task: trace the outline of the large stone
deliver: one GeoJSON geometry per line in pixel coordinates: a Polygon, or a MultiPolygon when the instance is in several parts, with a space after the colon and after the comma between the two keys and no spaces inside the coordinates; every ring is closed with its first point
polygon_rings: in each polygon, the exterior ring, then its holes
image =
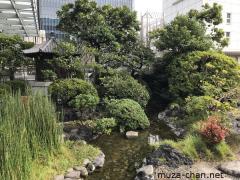
{"type": "Polygon", "coordinates": [[[64,175],[58,175],[54,177],[54,180],[64,180],[64,175]]]}
{"type": "Polygon", "coordinates": [[[148,138],[148,141],[149,145],[153,145],[159,143],[160,141],[159,135],[154,135],[150,134],[148,138]]]}
{"type": "Polygon", "coordinates": [[[93,173],[94,172],[96,168],[93,163],[89,163],[86,167],[89,174],[93,173]]]}
{"type": "Polygon", "coordinates": [[[166,165],[170,167],[176,168],[180,165],[192,165],[193,163],[193,162],[190,158],[186,157],[186,156],[170,146],[171,145],[161,145],[158,149],[149,154],[146,159],[147,159],[147,164],[150,165],[158,166],[162,165],[166,165]]]}
{"type": "Polygon", "coordinates": [[[105,157],[104,153],[101,152],[99,156],[95,158],[95,161],[94,159],[93,163],[96,168],[102,168],[105,162],[105,157]]]}
{"type": "Polygon", "coordinates": [[[87,177],[88,176],[88,172],[86,168],[81,166],[77,166],[73,168],[75,169],[73,170],[80,171],[81,178],[82,177],[87,177]]]}
{"type": "Polygon", "coordinates": [[[143,167],[137,170],[137,174],[141,174],[143,176],[150,176],[154,174],[154,169],[152,165],[146,165],[148,166],[143,166],[143,167]]]}
{"type": "Polygon", "coordinates": [[[240,161],[230,161],[232,162],[227,162],[223,163],[218,166],[218,169],[224,173],[235,177],[240,177],[240,161]]]}
{"type": "Polygon", "coordinates": [[[90,163],[92,162],[88,159],[84,159],[83,164],[83,166],[86,166],[90,163]]]}
{"type": "Polygon", "coordinates": [[[73,171],[68,173],[63,177],[67,178],[71,178],[76,179],[80,178],[80,171],[73,171]]]}
{"type": "Polygon", "coordinates": [[[138,136],[138,132],[133,131],[129,131],[126,133],[126,137],[129,139],[137,138],[138,136]]]}
{"type": "Polygon", "coordinates": [[[68,168],[66,172],[68,172],[69,173],[73,171],[73,168],[69,168],[69,170],[68,168]]]}

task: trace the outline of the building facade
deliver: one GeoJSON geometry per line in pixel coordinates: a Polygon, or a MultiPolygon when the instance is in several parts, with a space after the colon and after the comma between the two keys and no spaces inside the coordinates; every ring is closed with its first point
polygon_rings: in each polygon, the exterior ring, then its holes
{"type": "Polygon", "coordinates": [[[223,23],[218,28],[222,28],[225,32],[226,37],[228,37],[230,41],[228,47],[224,48],[224,52],[228,55],[235,57],[240,63],[240,10],[239,12],[240,6],[240,1],[238,0],[163,0],[164,19],[164,23],[166,24],[170,22],[178,15],[182,14],[186,14],[189,10],[194,9],[200,10],[204,4],[208,3],[208,4],[212,5],[213,3],[217,3],[221,5],[222,5],[223,9],[222,14],[223,19],[223,23]]]}
{"type": "MultiPolygon", "coordinates": [[[[58,39],[62,39],[67,36],[66,35],[66,34],[56,29],[57,24],[58,26],[59,20],[56,14],[57,11],[60,10],[63,5],[69,3],[73,3],[76,1],[74,0],[39,0],[39,8],[40,24],[40,30],[45,30],[46,36],[46,37],[48,40],[51,36],[53,32],[54,34],[54,36],[58,39]]],[[[126,6],[130,8],[131,9],[133,9],[134,5],[134,0],[96,0],[97,4],[101,6],[104,5],[109,4],[115,7],[124,6],[126,6]]]]}

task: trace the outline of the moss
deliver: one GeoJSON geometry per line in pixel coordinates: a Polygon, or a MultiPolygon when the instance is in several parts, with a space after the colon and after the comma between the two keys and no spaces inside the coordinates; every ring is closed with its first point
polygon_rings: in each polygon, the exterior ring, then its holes
{"type": "Polygon", "coordinates": [[[64,174],[64,172],[68,169],[72,167],[81,165],[86,158],[91,160],[95,158],[100,153],[99,149],[90,145],[73,142],[66,142],[65,144],[61,146],[60,151],[55,154],[50,155],[48,158],[39,159],[33,162],[31,170],[31,176],[29,176],[33,179],[42,180],[51,180],[55,175],[64,174]]]}
{"type": "Polygon", "coordinates": [[[183,139],[177,142],[172,140],[165,140],[159,143],[160,144],[155,144],[154,147],[156,148],[163,144],[167,144],[171,146],[184,154],[189,157],[193,160],[197,161],[202,159],[207,160],[230,160],[234,159],[234,155],[229,145],[224,141],[218,144],[213,146],[209,146],[201,137],[202,136],[194,135],[188,135],[183,139]]]}

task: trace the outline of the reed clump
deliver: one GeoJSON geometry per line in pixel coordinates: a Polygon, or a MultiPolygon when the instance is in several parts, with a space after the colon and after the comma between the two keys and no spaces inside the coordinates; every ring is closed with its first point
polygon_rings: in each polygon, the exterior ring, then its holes
{"type": "Polygon", "coordinates": [[[31,170],[32,162],[37,159],[46,158],[57,151],[61,147],[60,128],[57,122],[57,116],[55,112],[55,108],[47,97],[40,94],[32,94],[26,97],[21,97],[20,92],[16,94],[4,94],[0,99],[0,180],[28,180],[31,170]]]}

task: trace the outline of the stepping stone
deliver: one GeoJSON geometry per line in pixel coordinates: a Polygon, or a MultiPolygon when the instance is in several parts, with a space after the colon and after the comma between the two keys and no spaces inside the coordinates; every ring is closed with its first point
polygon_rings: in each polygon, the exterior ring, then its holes
{"type": "Polygon", "coordinates": [[[126,137],[129,139],[137,138],[138,136],[138,132],[133,131],[129,131],[126,133],[126,137]]]}
{"type": "Polygon", "coordinates": [[[232,162],[227,162],[223,163],[218,166],[218,169],[224,173],[235,177],[240,177],[240,161],[230,161],[232,162]]]}

